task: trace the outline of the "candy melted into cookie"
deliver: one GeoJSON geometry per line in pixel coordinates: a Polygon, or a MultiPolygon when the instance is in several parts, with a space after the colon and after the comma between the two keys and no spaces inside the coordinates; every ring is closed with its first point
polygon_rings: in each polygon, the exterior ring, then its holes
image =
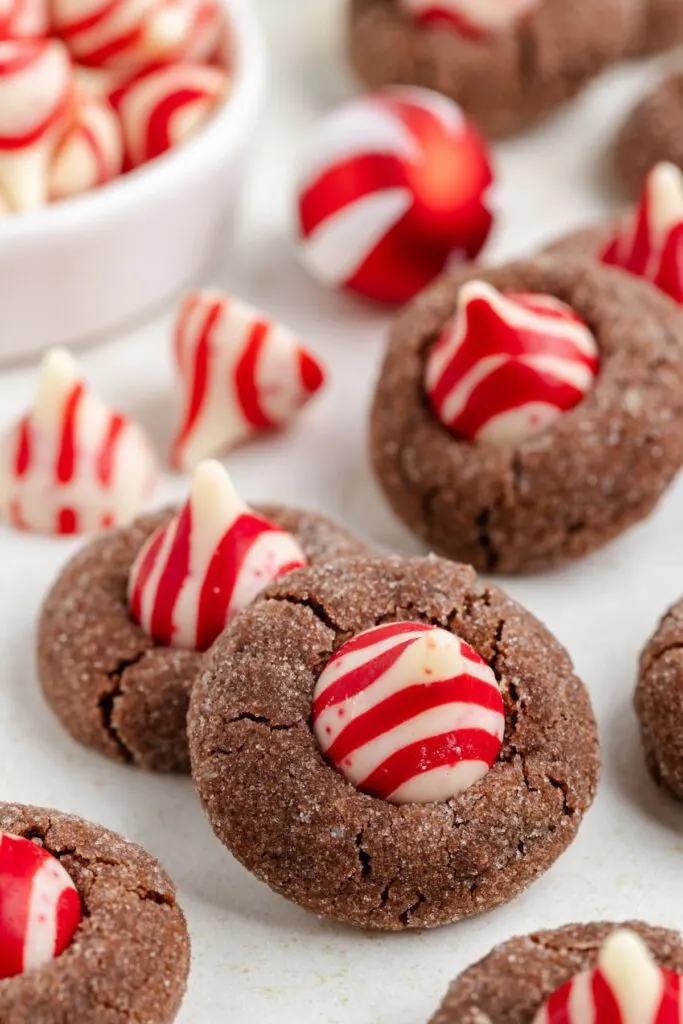
{"type": "Polygon", "coordinates": [[[190,294],[180,308],[175,329],[174,354],[183,393],[183,406],[181,420],[172,450],[172,464],[181,469],[191,469],[202,459],[229,449],[256,433],[285,425],[324,385],[325,373],[320,363],[303,345],[293,332],[244,303],[220,293],[207,291],[190,294]]]}
{"type": "Polygon", "coordinates": [[[486,282],[476,280],[465,283],[459,291],[457,314],[448,322],[426,360],[425,385],[430,404],[440,422],[457,437],[471,441],[480,441],[510,447],[545,429],[561,415],[575,407],[593,386],[599,363],[597,342],[589,329],[570,307],[549,295],[499,292],[486,282]]]}
{"type": "Polygon", "coordinates": [[[679,1024],[683,1017],[683,978],[678,974],[657,965],[643,940],[635,933],[627,929],[618,929],[607,938],[601,949],[597,968],[577,975],[554,993],[534,1020],[534,1024],[679,1024]]]}
{"type": "Polygon", "coordinates": [[[42,966],[58,956],[69,946],[82,918],[81,900],[73,882],[58,860],[45,849],[28,839],[0,832],[0,979],[5,979],[42,966]]]}
{"type": "Polygon", "coordinates": [[[539,5],[539,0],[402,0],[402,6],[420,25],[437,28],[448,28],[469,39],[484,40],[512,28],[539,5]]]}
{"type": "Polygon", "coordinates": [[[653,282],[659,289],[679,303],[683,303],[683,176],[680,170],[672,164],[664,162],[655,166],[647,177],[640,205],[632,222],[627,229],[618,231],[601,254],[601,262],[619,267],[653,282]]]}
{"type": "Polygon", "coordinates": [[[369,629],[343,644],[327,665],[315,686],[312,721],[315,734],[328,759],[358,789],[394,803],[431,803],[455,797],[483,777],[500,754],[505,726],[503,699],[494,672],[469,644],[443,629],[413,622],[398,622],[369,629]]]}
{"type": "Polygon", "coordinates": [[[486,144],[475,127],[452,100],[425,89],[402,87],[388,89],[350,102],[321,122],[305,158],[298,198],[298,227],[303,261],[313,276],[329,286],[342,287],[382,302],[405,302],[434,279],[451,259],[473,260],[484,246],[494,222],[487,195],[494,178],[486,144]]]}
{"type": "Polygon", "coordinates": [[[151,536],[141,550],[131,570],[129,581],[129,608],[132,616],[158,644],[203,651],[209,647],[233,617],[249,604],[266,585],[288,572],[307,565],[307,560],[297,539],[274,523],[249,509],[237,494],[227,473],[218,462],[208,461],[198,467],[193,477],[189,499],[178,515],[151,536]]]}
{"type": "Polygon", "coordinates": [[[35,404],[0,440],[0,518],[18,528],[46,533],[69,534],[90,532],[127,523],[139,512],[151,493],[157,477],[156,459],[145,435],[136,424],[108,407],[85,384],[75,361],[65,350],[52,350],[42,362],[35,404]]]}

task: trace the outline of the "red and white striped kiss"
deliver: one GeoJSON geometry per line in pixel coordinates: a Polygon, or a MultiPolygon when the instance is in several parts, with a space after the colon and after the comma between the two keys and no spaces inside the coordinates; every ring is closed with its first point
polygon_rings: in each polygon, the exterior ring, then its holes
{"type": "Polygon", "coordinates": [[[110,409],[87,388],[72,357],[64,350],[53,350],[43,359],[35,405],[0,440],[0,519],[22,529],[51,534],[85,533],[126,523],[136,515],[150,496],[157,477],[156,459],[147,438],[136,424],[110,409]]]}
{"type": "Polygon", "coordinates": [[[217,462],[207,461],[195,470],[188,502],[170,523],[156,531],[142,548],[131,570],[129,581],[129,607],[131,615],[158,644],[205,651],[235,616],[244,609],[268,583],[288,572],[306,565],[306,558],[295,538],[267,519],[251,511],[238,496],[225,469],[217,462]]]}
{"type": "Polygon", "coordinates": [[[504,707],[497,680],[491,668],[468,644],[444,629],[412,622],[398,622],[370,629],[345,642],[326,666],[315,687],[312,719],[315,736],[330,761],[357,789],[394,803],[424,803],[444,801],[461,793],[485,776],[501,751],[505,725],[504,707]]]}
{"type": "Polygon", "coordinates": [[[187,470],[193,467],[202,459],[230,449],[255,433],[283,426],[300,410],[323,385],[325,377],[321,365],[288,328],[274,322],[245,303],[216,292],[198,292],[188,296],[180,308],[175,330],[174,353],[183,394],[182,416],[172,451],[172,462],[176,467],[187,470]]]}
{"type": "Polygon", "coordinates": [[[427,27],[452,29],[464,37],[476,40],[484,40],[509,29],[539,6],[540,0],[401,0],[402,6],[418,23],[427,27]]]}
{"type": "Polygon", "coordinates": [[[0,0],[0,40],[44,37],[48,31],[49,20],[46,0],[0,0]]]}
{"type": "Polygon", "coordinates": [[[109,98],[120,119],[123,135],[127,166],[135,167],[157,157],[185,141],[198,131],[212,116],[217,106],[228,96],[229,77],[222,69],[212,66],[186,62],[146,68],[113,89],[109,98]]]}
{"type": "Polygon", "coordinates": [[[35,209],[47,202],[49,165],[52,149],[64,126],[73,83],[73,74],[68,53],[59,41],[35,39],[0,42],[0,192],[5,206],[14,211],[35,209]]]}
{"type": "Polygon", "coordinates": [[[0,979],[6,979],[43,966],[58,956],[69,946],[82,919],[81,901],[73,882],[58,860],[44,848],[26,838],[0,833],[0,979]]]}
{"type": "Polygon", "coordinates": [[[208,60],[214,55],[221,41],[223,20],[218,0],[52,0],[52,13],[55,32],[64,40],[75,60],[91,67],[111,68],[133,73],[152,63],[208,60]]]}
{"type": "Polygon", "coordinates": [[[544,429],[579,403],[592,387],[599,367],[598,346],[590,330],[569,306],[550,296],[521,293],[501,293],[483,281],[471,281],[460,289],[457,314],[448,322],[426,360],[425,387],[432,407],[439,421],[458,438],[507,446],[515,446],[544,429]]]}
{"type": "Polygon", "coordinates": [[[597,969],[579,974],[556,991],[535,1018],[534,1024],[681,1024],[683,1020],[683,977],[657,965],[644,942],[637,934],[627,929],[620,929],[610,935],[601,949],[597,969]]]}
{"type": "Polygon", "coordinates": [[[600,256],[603,263],[616,266],[649,280],[678,303],[683,305],[683,176],[677,167],[669,163],[660,163],[651,170],[647,177],[640,205],[628,230],[616,234],[600,256]]]}
{"type": "Polygon", "coordinates": [[[104,184],[119,174],[123,165],[123,144],[118,118],[107,100],[78,89],[74,93],[69,113],[68,124],[52,155],[49,176],[51,201],[64,198],[104,184]]]}
{"type": "Polygon", "coordinates": [[[408,300],[438,275],[451,260],[473,260],[484,246],[494,220],[486,197],[493,179],[486,143],[454,102],[439,94],[421,88],[396,87],[351,101],[326,118],[319,126],[304,157],[302,177],[298,194],[298,230],[303,261],[314,277],[331,286],[342,287],[382,302],[398,303],[408,300]]]}

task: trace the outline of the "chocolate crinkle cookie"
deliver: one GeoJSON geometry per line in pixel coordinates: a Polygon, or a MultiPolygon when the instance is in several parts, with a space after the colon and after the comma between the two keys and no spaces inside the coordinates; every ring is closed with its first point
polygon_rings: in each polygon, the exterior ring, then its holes
{"type": "MultiPolygon", "coordinates": [[[[188,698],[204,655],[196,651],[160,646],[130,616],[127,599],[129,574],[139,552],[153,532],[170,521],[176,510],[141,517],[129,527],[105,534],[88,544],[64,569],[45,600],[40,619],[37,641],[39,678],[48,703],[71,737],[108,757],[149,770],[165,772],[187,772],[189,768],[186,728],[188,698]]],[[[276,506],[260,506],[258,511],[295,536],[310,563],[366,551],[364,545],[322,515],[276,506]]]]}
{"type": "MultiPolygon", "coordinates": [[[[80,898],[83,917],[71,942],[56,959],[0,981],[0,1020],[6,1024],[170,1024],[176,1018],[186,987],[190,956],[189,939],[184,917],[176,901],[174,886],[154,858],[139,847],[102,827],[56,811],[11,804],[0,804],[0,832],[34,841],[50,853],[67,873],[80,898]]],[[[48,887],[44,893],[49,908],[48,887]]]]}
{"type": "MultiPolygon", "coordinates": [[[[633,199],[638,195],[652,166],[659,162],[667,161],[683,169],[683,68],[669,73],[635,108],[629,115],[616,139],[612,156],[615,177],[633,199]]],[[[680,23],[679,38],[683,42],[683,5],[677,0],[672,0],[676,8],[676,19],[680,23]]]]}
{"type": "Polygon", "coordinates": [[[545,0],[489,5],[446,0],[437,7],[446,15],[437,19],[433,13],[435,5],[427,0],[349,0],[349,48],[351,63],[362,80],[372,89],[391,84],[417,85],[441,91],[459,103],[490,136],[506,136],[527,128],[576,95],[592,79],[631,48],[642,24],[642,0],[545,0]]]}
{"type": "Polygon", "coordinates": [[[665,615],[641,655],[639,676],[635,696],[635,704],[648,766],[655,780],[683,801],[683,602],[678,602],[665,615]]]}
{"type": "Polygon", "coordinates": [[[683,369],[682,322],[677,308],[649,284],[617,270],[579,259],[542,257],[494,269],[466,268],[444,277],[407,307],[395,324],[373,402],[370,434],[372,463],[378,480],[397,515],[434,550],[487,572],[516,573],[543,570],[591,553],[649,514],[683,463],[683,369]]]}
{"type": "Polygon", "coordinates": [[[638,31],[634,50],[636,54],[643,55],[655,54],[669,50],[683,43],[683,6],[679,0],[643,0],[644,22],[638,31]]]}
{"type": "MultiPolygon", "coordinates": [[[[636,922],[623,925],[608,923],[574,924],[554,931],[543,931],[512,939],[499,946],[483,959],[469,968],[453,982],[439,1010],[431,1019],[430,1024],[545,1024],[554,1018],[542,1012],[547,1000],[555,994],[555,1011],[557,1018],[577,1024],[582,1020],[594,1019],[594,1000],[601,1000],[595,1019],[600,1020],[600,1006],[605,1014],[604,1019],[614,1019],[614,995],[618,1005],[623,1008],[620,998],[625,968],[631,982],[626,995],[627,1007],[632,999],[635,971],[644,972],[648,983],[653,976],[656,982],[649,991],[657,992],[659,970],[683,974],[683,944],[677,932],[636,922]],[[592,979],[599,969],[602,974],[597,990],[584,983],[592,979]],[[575,981],[577,1001],[569,1001],[571,990],[567,984],[575,981]],[[600,958],[609,947],[608,960],[601,964],[600,958]]],[[[678,987],[676,983],[666,993],[647,1000],[651,1020],[677,1020],[680,1009],[676,1005],[678,987]],[[659,999],[668,1015],[657,1017],[659,999]]],[[[647,989],[643,986],[640,990],[641,1003],[647,989]]]]}
{"type": "Polygon", "coordinates": [[[572,841],[595,792],[600,763],[596,727],[587,692],[574,674],[568,654],[541,623],[494,586],[484,586],[471,568],[441,559],[355,558],[299,571],[270,587],[217,641],[193,690],[188,725],[194,783],[216,835],[244,866],[278,893],[316,913],[363,928],[391,930],[433,927],[474,915],[511,900],[547,870],[572,841]]]}

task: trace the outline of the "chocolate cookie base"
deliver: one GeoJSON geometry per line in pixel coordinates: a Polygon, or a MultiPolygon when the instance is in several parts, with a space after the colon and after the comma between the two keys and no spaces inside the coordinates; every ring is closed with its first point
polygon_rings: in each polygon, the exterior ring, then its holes
{"type": "Polygon", "coordinates": [[[679,0],[644,0],[646,11],[645,25],[642,31],[638,53],[645,56],[668,51],[683,43],[683,6],[679,0]]]}
{"type": "Polygon", "coordinates": [[[70,946],[56,959],[45,966],[0,982],[0,1020],[5,1024],[168,1024],[175,1019],[185,992],[190,960],[189,938],[183,914],[176,901],[174,886],[154,858],[142,849],[102,827],[56,811],[11,804],[0,804],[0,830],[37,841],[58,859],[75,883],[82,901],[84,918],[70,946]]]}
{"type": "Polygon", "coordinates": [[[629,922],[623,925],[608,923],[574,924],[557,930],[536,932],[528,936],[514,938],[496,948],[486,957],[469,968],[453,982],[439,1010],[431,1019],[430,1024],[503,1024],[530,1024],[551,994],[578,973],[596,967],[600,948],[611,932],[621,927],[627,927],[640,935],[660,965],[683,974],[683,947],[681,937],[677,932],[636,922],[629,922]]]}
{"type": "Polygon", "coordinates": [[[321,915],[364,928],[392,930],[438,926],[491,909],[514,898],[551,866],[574,838],[595,791],[600,760],[595,725],[587,692],[575,675],[567,653],[542,624],[494,586],[484,587],[471,568],[436,559],[395,558],[350,560],[298,571],[267,590],[216,643],[193,691],[188,723],[194,783],[216,835],[249,870],[281,895],[321,915]],[[505,744],[498,761],[482,780],[456,798],[442,803],[396,805],[359,792],[325,760],[309,725],[315,681],[336,650],[349,638],[377,624],[401,620],[424,622],[449,629],[473,646],[493,669],[501,685],[506,714],[505,744]]]}
{"type": "MultiPolygon", "coordinates": [[[[186,726],[188,699],[203,656],[195,652],[156,646],[151,638],[130,619],[127,603],[128,576],[135,558],[149,535],[174,515],[173,509],[139,519],[127,528],[100,536],[85,547],[64,569],[45,600],[40,620],[37,641],[39,678],[48,703],[72,738],[112,759],[158,772],[189,772],[186,726]]],[[[365,552],[367,548],[345,531],[321,515],[275,506],[261,506],[258,510],[295,535],[311,563],[365,552]]]]}
{"type": "Polygon", "coordinates": [[[646,282],[590,261],[544,257],[495,269],[465,268],[440,280],[408,306],[395,324],[375,395],[371,418],[371,453],[374,470],[395,513],[434,549],[486,572],[517,573],[544,570],[591,553],[649,514],[683,463],[683,366],[682,323],[677,306],[646,282]],[[457,440],[437,421],[426,399],[423,383],[426,353],[455,310],[461,285],[477,277],[502,290],[546,293],[569,303],[591,328],[599,345],[601,365],[595,385],[582,402],[543,431],[514,449],[457,440]]]}
{"type": "Polygon", "coordinates": [[[416,85],[441,91],[459,103],[479,124],[488,135],[501,138],[527,128],[576,95],[585,84],[625,53],[640,23],[642,0],[544,0],[533,14],[511,30],[484,42],[471,41],[446,28],[426,29],[417,25],[401,8],[398,0],[349,0],[349,52],[352,65],[366,85],[372,89],[395,84],[416,85]]]}
{"type": "Polygon", "coordinates": [[[679,799],[683,801],[683,600],[674,605],[663,618],[641,655],[639,676],[635,694],[635,706],[640,726],[648,767],[655,780],[679,799]]]}
{"type": "MultiPolygon", "coordinates": [[[[678,71],[668,76],[633,109],[618,135],[613,148],[612,160],[615,177],[628,195],[635,200],[639,197],[647,174],[656,163],[667,160],[683,170],[683,71],[678,71]]],[[[676,1],[681,28],[680,38],[683,42],[683,5],[676,1]]]]}

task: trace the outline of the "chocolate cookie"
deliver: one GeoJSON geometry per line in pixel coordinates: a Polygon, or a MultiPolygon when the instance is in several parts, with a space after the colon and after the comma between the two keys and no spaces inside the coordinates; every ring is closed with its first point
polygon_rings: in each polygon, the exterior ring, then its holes
{"type": "MultiPolygon", "coordinates": [[[[128,578],[132,564],[147,538],[175,513],[169,510],[139,519],[128,528],[105,534],[91,542],[66,566],[46,598],[40,620],[37,640],[39,677],[46,699],[66,730],[79,742],[115,760],[156,771],[185,772],[189,770],[186,730],[186,715],[190,691],[203,656],[193,651],[156,646],[152,638],[130,619],[126,598],[128,578]]],[[[322,515],[267,505],[259,510],[297,538],[311,563],[366,551],[364,545],[322,515]]]]}
{"type": "Polygon", "coordinates": [[[649,514],[683,462],[683,353],[679,315],[674,305],[649,285],[619,271],[582,261],[544,257],[491,270],[470,267],[444,277],[407,307],[395,325],[374,398],[371,421],[371,451],[374,470],[395,512],[435,550],[488,572],[514,573],[542,570],[588,554],[649,514]],[[601,365],[593,386],[581,401],[538,434],[508,448],[489,443],[458,440],[436,417],[424,393],[425,364],[437,336],[457,308],[461,288],[475,277],[505,292],[536,293],[562,299],[592,329],[601,365]]]}
{"type": "Polygon", "coordinates": [[[37,841],[59,860],[77,887],[85,915],[70,945],[58,958],[39,968],[0,981],[0,1020],[9,1024],[130,1024],[137,1021],[147,1024],[168,1024],[175,1019],[185,991],[190,959],[189,939],[183,913],[178,905],[172,883],[153,857],[137,846],[102,827],[56,811],[11,804],[0,804],[0,830],[37,841]]]}
{"type": "Polygon", "coordinates": [[[526,17],[513,26],[490,37],[472,39],[442,25],[423,26],[414,20],[399,0],[349,0],[349,48],[351,63],[361,78],[371,89],[392,84],[419,85],[445,93],[459,103],[490,136],[503,137],[527,128],[576,95],[592,78],[625,53],[640,24],[642,0],[544,0],[526,17]]]}
{"type": "Polygon", "coordinates": [[[639,676],[635,696],[635,704],[648,766],[655,780],[683,801],[683,602],[678,602],[667,612],[641,655],[639,676]]]}
{"type": "Polygon", "coordinates": [[[645,16],[644,24],[638,34],[638,40],[635,52],[640,55],[648,55],[667,51],[683,43],[683,6],[679,0],[644,0],[645,16]]]}
{"type": "Polygon", "coordinates": [[[683,943],[678,932],[630,921],[626,926],[607,923],[573,924],[557,930],[536,932],[528,936],[514,938],[499,946],[483,959],[469,968],[453,982],[440,1008],[429,1024],[505,1024],[530,1024],[547,999],[563,984],[579,973],[596,967],[599,950],[606,938],[618,928],[627,928],[642,938],[659,965],[683,974],[683,943]]]}
{"type": "Polygon", "coordinates": [[[595,793],[599,764],[595,723],[586,689],[573,673],[569,656],[543,625],[496,587],[482,585],[471,568],[442,560],[389,558],[352,559],[299,571],[270,587],[217,641],[194,688],[188,720],[193,779],[215,834],[248,869],[278,893],[317,913],[364,928],[394,930],[439,926],[492,908],[514,898],[543,873],[570,844],[595,793]],[[393,803],[357,790],[324,756],[310,725],[315,684],[344,642],[375,626],[407,621],[441,627],[468,643],[494,672],[504,701],[505,733],[501,752],[490,770],[457,798],[429,803],[393,803]]]}
{"type": "MultiPolygon", "coordinates": [[[[657,162],[668,161],[683,169],[683,69],[669,74],[632,111],[618,135],[614,146],[612,160],[615,176],[628,195],[634,198],[639,194],[647,174],[657,162]]],[[[669,0],[669,4],[676,7],[676,19],[680,24],[679,39],[683,39],[683,5],[677,0],[669,0]]]]}

